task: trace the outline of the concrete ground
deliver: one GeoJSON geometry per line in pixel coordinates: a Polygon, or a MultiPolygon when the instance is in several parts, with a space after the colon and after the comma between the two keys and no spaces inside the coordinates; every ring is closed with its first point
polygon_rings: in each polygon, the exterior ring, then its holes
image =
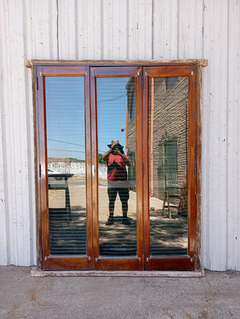
{"type": "Polygon", "coordinates": [[[0,319],[35,319],[42,318],[60,319],[117,318],[147,318],[156,319],[160,318],[193,319],[197,318],[240,319],[240,272],[229,271],[225,272],[214,272],[206,271],[205,277],[195,278],[134,277],[31,277],[31,267],[0,266],[0,319]]]}

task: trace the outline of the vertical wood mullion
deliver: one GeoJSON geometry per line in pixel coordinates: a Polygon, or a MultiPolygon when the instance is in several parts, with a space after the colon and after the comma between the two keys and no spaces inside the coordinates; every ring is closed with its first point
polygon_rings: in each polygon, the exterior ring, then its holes
{"type": "Polygon", "coordinates": [[[38,106],[39,128],[38,134],[39,142],[39,158],[40,182],[41,213],[42,225],[42,238],[43,260],[43,265],[46,259],[49,255],[49,222],[48,199],[48,190],[47,167],[47,145],[46,138],[47,140],[46,133],[47,135],[46,128],[46,111],[45,92],[45,88],[43,72],[43,67],[38,67],[37,70],[38,95],[38,106]]]}
{"type": "Polygon", "coordinates": [[[196,199],[196,178],[197,180],[196,171],[196,126],[195,119],[196,112],[195,89],[195,69],[193,68],[189,77],[189,92],[188,99],[189,97],[188,112],[188,253],[191,259],[191,267],[194,268],[194,264],[193,257],[194,259],[195,236],[195,221],[196,199]]]}
{"type": "Polygon", "coordinates": [[[84,85],[85,87],[84,91],[85,97],[84,95],[85,107],[85,163],[86,163],[85,167],[85,171],[86,177],[85,175],[86,185],[86,206],[87,238],[87,254],[89,262],[89,266],[93,265],[92,264],[93,254],[92,230],[93,226],[92,209],[92,192],[91,169],[91,121],[90,98],[90,69],[87,65],[85,69],[84,85]]]}
{"type": "Polygon", "coordinates": [[[143,101],[143,97],[142,90],[143,92],[142,73],[142,68],[138,68],[137,82],[136,91],[136,161],[137,173],[136,175],[137,179],[136,183],[137,187],[137,254],[138,258],[141,258],[140,263],[143,270],[144,264],[143,238],[143,204],[142,206],[143,200],[143,175],[144,170],[142,158],[143,148],[143,128],[142,130],[143,111],[142,107],[143,101]]]}
{"type": "Polygon", "coordinates": [[[92,146],[91,151],[91,155],[92,163],[90,176],[92,181],[92,201],[93,229],[92,235],[93,245],[94,269],[97,265],[97,261],[99,257],[99,223],[98,208],[99,210],[98,203],[98,171],[97,150],[98,146],[97,129],[97,97],[96,78],[94,74],[94,68],[90,68],[90,78],[91,76],[90,82],[91,116],[91,137],[92,139],[91,144],[92,146]],[[92,174],[93,164],[95,168],[95,178],[92,174]]]}
{"type": "Polygon", "coordinates": [[[202,134],[202,120],[201,116],[202,112],[201,111],[202,99],[201,95],[202,87],[202,67],[198,65],[195,71],[196,73],[194,87],[195,85],[196,105],[196,154],[195,158],[196,162],[196,178],[195,176],[196,184],[196,196],[195,201],[196,199],[195,222],[195,244],[194,249],[195,265],[195,269],[200,269],[201,267],[200,254],[201,256],[201,169],[202,165],[201,156],[202,150],[201,146],[202,134]]]}
{"type": "Polygon", "coordinates": [[[146,72],[147,72],[145,67],[143,70],[144,77],[143,98],[143,138],[142,142],[143,146],[143,163],[144,167],[143,186],[144,187],[143,192],[143,234],[144,246],[145,268],[147,264],[147,260],[150,256],[150,227],[149,204],[149,150],[149,94],[149,78],[146,72]]]}

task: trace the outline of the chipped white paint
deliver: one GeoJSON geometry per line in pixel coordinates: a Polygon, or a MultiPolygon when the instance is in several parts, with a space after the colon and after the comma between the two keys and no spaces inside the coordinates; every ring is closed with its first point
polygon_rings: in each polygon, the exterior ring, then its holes
{"type": "Polygon", "coordinates": [[[31,265],[36,263],[36,239],[33,122],[31,71],[24,66],[24,59],[180,59],[201,58],[208,59],[208,67],[203,69],[203,93],[202,117],[203,121],[202,140],[202,266],[213,270],[240,269],[240,219],[239,215],[240,171],[240,121],[239,110],[240,76],[239,66],[240,62],[240,1],[214,0],[130,0],[71,0],[67,1],[55,0],[50,1],[46,0],[0,0],[0,101],[1,105],[0,114],[0,150],[2,155],[0,159],[0,264],[31,265]]]}

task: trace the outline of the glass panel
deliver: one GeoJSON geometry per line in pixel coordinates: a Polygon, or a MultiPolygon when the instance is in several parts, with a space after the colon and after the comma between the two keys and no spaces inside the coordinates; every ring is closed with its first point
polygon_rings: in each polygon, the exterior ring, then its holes
{"type": "Polygon", "coordinates": [[[48,181],[49,221],[49,232],[50,254],[54,255],[61,254],[86,254],[86,202],[85,171],[85,139],[84,116],[84,77],[46,77],[45,81],[46,91],[46,110],[47,132],[48,181]]]}
{"type": "Polygon", "coordinates": [[[135,162],[136,146],[136,121],[135,117],[136,113],[135,98],[135,78],[125,77],[113,78],[97,78],[97,96],[98,130],[98,151],[99,163],[98,167],[99,181],[98,191],[99,203],[99,233],[100,255],[105,256],[135,256],[137,252],[136,213],[136,166],[135,162]]]}
{"type": "Polygon", "coordinates": [[[161,78],[150,78],[150,88],[149,94],[150,98],[149,125],[149,150],[150,202],[150,251],[151,255],[186,255],[188,250],[188,223],[187,200],[187,184],[188,132],[188,77],[163,77],[161,78]]]}

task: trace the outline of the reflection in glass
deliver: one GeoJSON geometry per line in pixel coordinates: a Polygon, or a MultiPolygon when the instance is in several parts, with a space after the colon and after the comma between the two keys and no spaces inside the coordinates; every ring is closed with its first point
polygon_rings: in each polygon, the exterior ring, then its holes
{"type": "Polygon", "coordinates": [[[48,178],[49,225],[49,238],[50,254],[54,255],[63,254],[86,254],[86,217],[85,162],[85,139],[84,116],[84,77],[46,77],[45,81],[46,93],[46,111],[47,133],[48,178]]]}
{"type": "Polygon", "coordinates": [[[149,113],[149,159],[150,217],[150,251],[151,255],[186,255],[188,247],[188,221],[187,198],[187,177],[188,137],[188,77],[163,77],[161,78],[150,78],[149,94],[150,98],[149,102],[150,106],[149,113]]]}
{"type": "Polygon", "coordinates": [[[99,208],[99,233],[100,255],[105,256],[135,256],[137,251],[136,242],[137,237],[136,230],[136,166],[135,162],[136,146],[136,128],[135,85],[135,78],[123,77],[115,77],[113,78],[97,78],[97,105],[98,127],[98,156],[99,160],[98,167],[99,184],[98,188],[99,208]]]}

